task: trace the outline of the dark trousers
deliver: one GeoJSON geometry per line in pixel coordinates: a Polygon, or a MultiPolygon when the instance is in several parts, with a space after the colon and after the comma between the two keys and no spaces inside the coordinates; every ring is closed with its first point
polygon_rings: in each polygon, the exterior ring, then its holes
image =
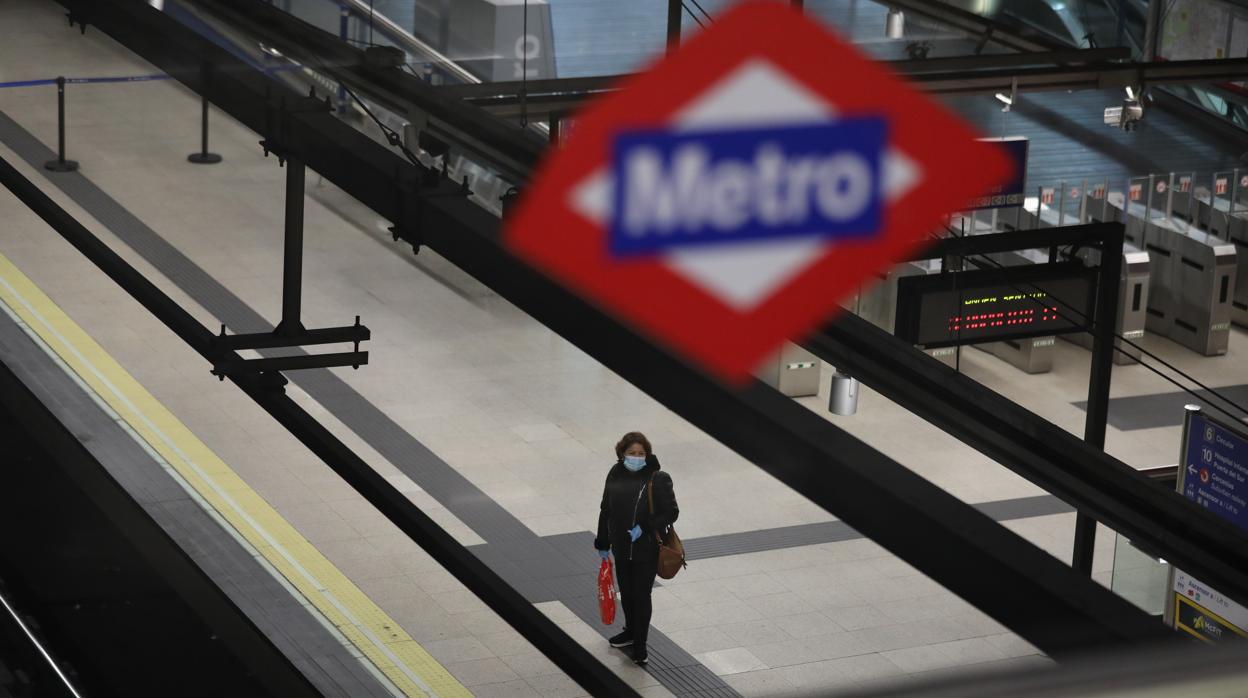
{"type": "Polygon", "coordinates": [[[652,590],[657,574],[657,556],[638,560],[629,560],[622,556],[617,556],[614,561],[617,584],[620,592],[626,627],[630,633],[636,648],[645,648],[652,614],[652,590]]]}

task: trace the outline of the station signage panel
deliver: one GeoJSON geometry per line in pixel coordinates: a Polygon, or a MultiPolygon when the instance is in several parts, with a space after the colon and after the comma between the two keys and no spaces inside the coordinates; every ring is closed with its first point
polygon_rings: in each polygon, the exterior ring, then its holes
{"type": "MultiPolygon", "coordinates": [[[[1189,407],[1186,414],[1184,437],[1177,488],[1184,497],[1235,525],[1242,530],[1248,531],[1248,435],[1237,429],[1211,418],[1198,409],[1189,407]]],[[[1248,637],[1248,608],[1180,570],[1174,569],[1172,617],[1176,628],[1207,642],[1218,642],[1239,637],[1248,637]]]]}
{"type": "Polygon", "coordinates": [[[563,147],[551,149],[505,222],[503,241],[509,251],[693,365],[729,383],[741,384],[788,339],[798,340],[840,309],[841,301],[920,244],[942,219],[1011,176],[1011,163],[998,145],[978,141],[967,124],[809,17],[780,1],[748,0],[732,7],[680,48],[575,114],[576,129],[560,136],[563,147]]]}
{"type": "Polygon", "coordinates": [[[1094,309],[1096,270],[1075,262],[1065,262],[903,277],[898,280],[895,335],[906,342],[927,348],[943,347],[1053,335],[1086,330],[1094,309]]]}

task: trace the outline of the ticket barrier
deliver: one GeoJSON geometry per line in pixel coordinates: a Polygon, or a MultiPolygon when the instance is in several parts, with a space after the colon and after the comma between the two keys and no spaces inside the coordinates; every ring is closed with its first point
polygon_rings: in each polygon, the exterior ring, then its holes
{"type": "MultiPolygon", "coordinates": [[[[864,288],[857,299],[852,299],[845,305],[850,311],[857,310],[860,317],[891,333],[895,332],[895,325],[898,279],[905,276],[939,273],[942,267],[940,260],[922,260],[908,262],[895,266],[886,273],[878,275],[878,282],[868,287],[864,288]]],[[[958,347],[943,347],[922,350],[926,353],[947,366],[955,367],[957,358],[958,347]]]]}
{"type": "Polygon", "coordinates": [[[819,359],[812,353],[800,346],[785,341],[780,351],[760,368],[757,373],[759,379],[788,397],[801,397],[818,395],[821,366],[819,359]]]}
{"type": "Polygon", "coordinates": [[[1119,193],[1110,194],[1110,207],[1119,220],[1127,220],[1128,242],[1149,252],[1150,283],[1146,306],[1146,328],[1148,332],[1169,338],[1206,356],[1225,354],[1229,343],[1231,302],[1237,268],[1235,246],[1180,219],[1147,214],[1148,207],[1126,199],[1119,193]]]}
{"type": "MultiPolygon", "coordinates": [[[[1115,331],[1121,339],[1115,340],[1114,362],[1123,365],[1139,362],[1140,349],[1122,341],[1126,339],[1138,343],[1145,333],[1150,284],[1150,254],[1135,244],[1125,242],[1123,254],[1123,271],[1120,283],[1119,298],[1119,308],[1115,331]]],[[[1038,223],[1034,204],[1020,212],[1020,224],[1028,228],[1057,226],[1058,216],[1056,210],[1046,206],[1041,207],[1038,223]]],[[[1086,332],[1063,334],[1063,339],[1090,349],[1094,346],[1092,335],[1086,332]]],[[[1087,264],[1095,266],[1100,264],[1100,250],[1093,248],[1084,248],[1076,255],[1087,264]]],[[[1137,226],[1137,233],[1142,233],[1143,226],[1137,226]]]]}
{"type": "Polygon", "coordinates": [[[1237,210],[1231,212],[1230,200],[1213,196],[1208,189],[1200,189],[1194,195],[1194,217],[1199,225],[1215,236],[1227,240],[1236,247],[1237,259],[1237,271],[1231,303],[1231,320],[1236,324],[1248,327],[1248,210],[1237,210]]]}
{"type": "MultiPolygon", "coordinates": [[[[1150,281],[1150,254],[1130,244],[1124,244],[1123,257],[1123,270],[1119,291],[1119,309],[1114,333],[1120,338],[1115,340],[1114,363],[1121,365],[1135,363],[1140,360],[1141,353],[1139,348],[1123,340],[1128,340],[1138,345],[1145,333],[1150,281]]],[[[1094,346],[1091,333],[1081,332],[1062,335],[1067,340],[1091,350],[1094,346]]],[[[1100,266],[1100,249],[1087,248],[1079,251],[1077,256],[1091,266],[1100,266]]]]}

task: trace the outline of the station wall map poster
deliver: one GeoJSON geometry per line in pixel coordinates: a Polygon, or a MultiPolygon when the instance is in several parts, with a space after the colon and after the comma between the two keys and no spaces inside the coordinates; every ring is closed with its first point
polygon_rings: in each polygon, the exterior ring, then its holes
{"type": "MultiPolygon", "coordinates": [[[[1209,417],[1196,408],[1189,407],[1186,414],[1183,443],[1177,489],[1185,497],[1248,532],[1248,435],[1209,417]]],[[[1173,597],[1173,620],[1175,628],[1210,643],[1248,636],[1248,609],[1177,568],[1174,572],[1173,597]]]]}

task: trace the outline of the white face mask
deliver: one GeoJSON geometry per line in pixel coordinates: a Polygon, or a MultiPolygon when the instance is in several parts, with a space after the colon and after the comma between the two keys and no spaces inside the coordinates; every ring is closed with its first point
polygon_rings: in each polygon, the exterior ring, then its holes
{"type": "Polygon", "coordinates": [[[643,456],[625,456],[623,462],[626,468],[633,472],[639,471],[646,466],[646,458],[643,456]]]}

